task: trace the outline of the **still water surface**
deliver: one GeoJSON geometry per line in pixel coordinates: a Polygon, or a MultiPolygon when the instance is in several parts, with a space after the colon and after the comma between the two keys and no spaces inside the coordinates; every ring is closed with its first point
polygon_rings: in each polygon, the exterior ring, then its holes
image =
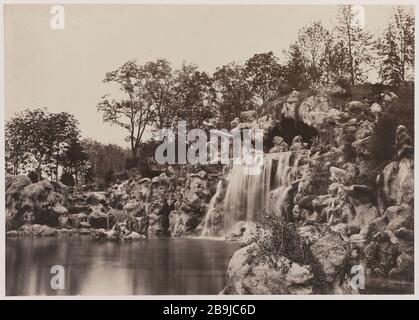
{"type": "Polygon", "coordinates": [[[226,271],[230,258],[240,244],[232,242],[202,239],[150,239],[143,241],[118,243],[93,241],[89,238],[81,237],[70,237],[66,238],[22,238],[6,240],[6,295],[134,295],[153,294],[157,295],[210,294],[218,294],[226,284],[226,271]],[[50,281],[53,276],[50,272],[52,265],[62,265],[65,269],[65,290],[51,290],[50,281]]]}

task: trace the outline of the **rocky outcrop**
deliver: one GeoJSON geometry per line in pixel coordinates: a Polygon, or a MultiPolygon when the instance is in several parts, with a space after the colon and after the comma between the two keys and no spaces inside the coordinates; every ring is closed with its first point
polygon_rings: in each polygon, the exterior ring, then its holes
{"type": "MultiPolygon", "coordinates": [[[[299,230],[288,243],[289,247],[278,239],[284,226],[275,226],[275,218],[271,220],[272,228],[266,232],[265,241],[247,241],[243,231],[237,237],[245,244],[231,259],[228,271],[229,283],[223,294],[241,294],[340,293],[358,292],[349,285],[351,267],[363,267],[368,277],[373,276],[413,281],[414,240],[414,176],[413,143],[405,125],[396,128],[395,141],[379,141],[378,131],[383,130],[381,118],[385,118],[393,100],[369,104],[366,99],[351,102],[339,107],[339,111],[326,118],[321,117],[322,111],[333,109],[333,104],[326,95],[314,98],[315,93],[294,91],[285,99],[279,99],[277,104],[271,102],[268,106],[274,115],[303,121],[317,128],[320,136],[312,140],[311,153],[302,176],[296,183],[296,191],[287,200],[291,205],[287,215],[281,214],[287,223],[299,230]],[[388,163],[382,156],[379,143],[395,145],[394,161],[388,163]],[[300,270],[295,274],[303,274],[302,281],[296,288],[296,283],[290,280],[293,274],[292,270],[300,270]],[[311,119],[317,113],[319,118],[311,119]]],[[[296,136],[288,150],[300,150],[306,148],[300,136],[296,136]]],[[[282,139],[275,137],[274,146],[269,152],[280,152],[282,139]]]]}
{"type": "Polygon", "coordinates": [[[302,266],[289,260],[285,257],[281,256],[270,261],[263,259],[261,250],[257,243],[253,243],[235,252],[230,261],[227,271],[230,283],[234,290],[233,292],[239,294],[308,294],[313,293],[313,274],[308,266],[302,266]]]}
{"type": "Polygon", "coordinates": [[[385,167],[382,174],[383,202],[385,207],[393,205],[397,205],[405,203],[408,204],[413,205],[414,197],[414,160],[409,158],[404,158],[400,160],[392,162],[385,167]]]}
{"type": "Polygon", "coordinates": [[[393,161],[384,168],[378,179],[379,185],[379,200],[382,208],[385,209],[383,217],[383,222],[380,224],[375,223],[370,226],[374,232],[370,232],[365,249],[365,258],[366,262],[376,273],[395,278],[401,278],[405,280],[413,280],[414,230],[414,167],[412,139],[408,135],[404,126],[398,126],[396,134],[397,161],[393,161]]]}
{"type": "Polygon", "coordinates": [[[172,209],[172,196],[171,192],[172,184],[172,180],[164,173],[159,176],[152,179],[147,197],[146,209],[148,221],[148,233],[158,235],[168,235],[169,215],[172,209]]]}
{"type": "Polygon", "coordinates": [[[136,231],[131,231],[129,227],[126,222],[118,222],[114,224],[111,230],[108,231],[104,229],[97,229],[93,230],[92,234],[95,239],[102,240],[110,240],[114,241],[131,240],[139,240],[147,238],[145,235],[137,233],[136,231]]]}
{"type": "Polygon", "coordinates": [[[349,247],[339,234],[324,228],[320,229],[313,226],[299,225],[296,234],[285,243],[278,243],[272,244],[271,234],[263,230],[258,230],[263,234],[262,238],[256,237],[255,241],[236,251],[230,261],[227,272],[229,279],[230,292],[237,294],[301,294],[336,293],[349,293],[356,292],[350,286],[345,276],[349,260],[349,247]],[[267,243],[283,247],[282,252],[271,252],[265,247],[267,243]]]}
{"type": "Polygon", "coordinates": [[[332,96],[337,93],[320,87],[319,89],[313,90],[297,91],[295,90],[286,96],[282,97],[267,102],[260,108],[279,122],[283,118],[301,121],[306,124],[315,128],[321,128],[326,123],[339,121],[345,114],[335,108],[332,96]]]}
{"type": "Polygon", "coordinates": [[[207,205],[212,197],[211,188],[205,171],[202,171],[197,174],[191,174],[187,176],[184,186],[180,189],[174,204],[174,210],[170,212],[169,223],[169,228],[171,236],[175,236],[191,234],[203,219],[207,210],[207,205]]]}
{"type": "Polygon", "coordinates": [[[275,136],[273,140],[274,147],[272,147],[269,151],[269,153],[272,153],[285,152],[289,150],[289,146],[288,145],[284,140],[283,138],[279,136],[275,136]]]}
{"type": "Polygon", "coordinates": [[[128,181],[118,186],[114,186],[109,190],[108,195],[109,203],[112,208],[122,211],[126,216],[130,217],[130,221],[135,220],[134,225],[134,230],[140,234],[181,236],[194,234],[198,232],[196,229],[203,219],[207,210],[207,206],[212,196],[215,192],[215,186],[218,179],[218,175],[210,174],[200,170],[198,173],[188,172],[182,176],[175,172],[167,173],[163,173],[153,179],[137,177],[133,177],[128,181]]]}
{"type": "Polygon", "coordinates": [[[6,204],[6,224],[7,230],[17,229],[24,224],[42,224],[54,227],[62,226],[66,224],[68,217],[68,212],[66,208],[68,195],[68,188],[60,182],[53,182],[46,180],[42,180],[36,183],[31,183],[31,180],[25,176],[18,176],[6,175],[6,188],[5,192],[6,204]]]}

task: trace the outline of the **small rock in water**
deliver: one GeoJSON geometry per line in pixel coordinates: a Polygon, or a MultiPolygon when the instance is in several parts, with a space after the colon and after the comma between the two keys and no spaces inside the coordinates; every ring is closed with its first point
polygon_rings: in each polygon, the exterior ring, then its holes
{"type": "Polygon", "coordinates": [[[80,225],[81,228],[91,228],[91,225],[87,222],[81,222],[80,225]]]}
{"type": "Polygon", "coordinates": [[[6,233],[6,237],[17,237],[19,234],[17,230],[11,230],[7,232],[6,233]]]}
{"type": "Polygon", "coordinates": [[[82,235],[86,235],[91,234],[91,230],[87,228],[80,228],[78,231],[78,233],[82,235]]]}

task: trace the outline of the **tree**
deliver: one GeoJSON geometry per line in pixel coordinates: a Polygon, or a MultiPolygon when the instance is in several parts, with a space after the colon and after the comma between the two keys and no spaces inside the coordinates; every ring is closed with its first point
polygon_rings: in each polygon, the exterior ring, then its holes
{"type": "Polygon", "coordinates": [[[84,173],[84,177],[86,185],[87,184],[92,183],[94,180],[95,175],[94,174],[94,168],[88,161],[87,164],[83,173],[84,173]]]}
{"type": "Polygon", "coordinates": [[[26,147],[26,139],[21,133],[23,126],[20,119],[15,118],[10,121],[6,122],[5,133],[5,154],[6,172],[16,175],[20,174],[24,170],[28,163],[30,159],[30,155],[26,147]]]}
{"type": "Polygon", "coordinates": [[[190,128],[206,128],[207,123],[205,122],[216,115],[214,103],[215,99],[215,91],[212,85],[212,80],[208,74],[199,70],[197,66],[192,64],[183,64],[180,70],[177,70],[174,77],[173,102],[177,121],[178,120],[185,121],[190,128]]]}
{"type": "Polygon", "coordinates": [[[137,158],[140,143],[146,128],[151,123],[151,119],[153,103],[146,97],[146,89],[143,75],[144,70],[142,66],[137,65],[135,61],[128,61],[115,71],[107,73],[104,82],[114,82],[120,85],[120,89],[127,97],[119,101],[108,99],[108,95],[104,95],[96,108],[103,113],[103,121],[120,126],[129,132],[127,139],[130,143],[131,148],[132,158],[137,158]]]}
{"type": "Polygon", "coordinates": [[[325,57],[324,62],[324,82],[328,84],[337,84],[341,86],[345,86],[350,83],[349,78],[347,71],[347,52],[346,47],[343,41],[338,39],[332,39],[327,45],[325,57]]]}
{"type": "Polygon", "coordinates": [[[257,54],[247,60],[244,66],[244,71],[246,79],[249,84],[249,89],[253,97],[259,100],[259,104],[262,104],[269,99],[277,95],[278,85],[280,84],[282,77],[282,68],[278,61],[277,56],[276,58],[271,50],[270,52],[257,54]]]}
{"type": "Polygon", "coordinates": [[[13,168],[13,173],[17,174],[23,169],[35,169],[39,180],[41,177],[42,171],[46,169],[49,173],[52,179],[55,173],[56,180],[58,180],[58,169],[64,148],[74,140],[78,139],[79,133],[77,126],[77,122],[73,116],[65,112],[57,113],[50,113],[43,109],[38,109],[30,110],[28,109],[16,115],[6,123],[6,161],[10,164],[6,165],[13,168]]]}
{"type": "Polygon", "coordinates": [[[360,24],[356,22],[356,17],[351,5],[344,5],[339,8],[337,27],[336,28],[336,38],[341,39],[345,47],[345,51],[347,55],[347,58],[345,62],[346,72],[348,72],[350,84],[353,85],[365,79],[368,68],[372,60],[372,49],[373,45],[372,40],[372,36],[365,30],[364,30],[360,24]]]}
{"type": "Polygon", "coordinates": [[[54,171],[55,176],[58,181],[58,175],[59,167],[62,163],[61,162],[62,160],[66,161],[65,152],[67,152],[68,147],[78,142],[80,134],[78,127],[78,123],[74,116],[68,113],[64,112],[58,113],[50,113],[48,121],[48,131],[51,138],[51,143],[52,147],[51,152],[51,167],[50,172],[54,171]]]}
{"type": "Polygon", "coordinates": [[[151,119],[152,123],[156,129],[171,128],[174,120],[173,90],[174,82],[172,72],[172,70],[168,61],[164,59],[159,59],[155,62],[147,62],[142,69],[141,76],[144,80],[145,94],[145,98],[152,109],[152,114],[151,119]]]}
{"type": "Polygon", "coordinates": [[[251,100],[252,96],[250,86],[248,81],[246,81],[246,75],[243,67],[234,63],[230,63],[217,69],[213,76],[214,83],[214,87],[217,93],[216,102],[221,120],[221,125],[225,127],[229,126],[231,121],[240,116],[241,112],[251,109],[254,106],[251,100]]]}
{"type": "Polygon", "coordinates": [[[75,184],[78,185],[79,179],[78,181],[79,174],[87,165],[88,157],[79,141],[72,141],[71,144],[67,145],[61,159],[65,171],[70,173],[75,176],[75,184]]]}
{"type": "Polygon", "coordinates": [[[380,70],[380,75],[384,83],[389,85],[398,86],[407,79],[407,75],[408,71],[413,70],[414,62],[414,45],[415,23],[413,12],[405,10],[401,7],[397,7],[394,11],[389,22],[382,40],[377,42],[378,53],[381,59],[380,70]]]}
{"type": "Polygon", "coordinates": [[[42,167],[47,165],[51,158],[52,142],[48,133],[48,113],[43,109],[37,109],[33,110],[26,110],[15,116],[6,124],[6,136],[13,137],[8,142],[8,148],[11,156],[15,155],[14,160],[22,163],[23,155],[33,166],[38,176],[38,181],[41,177],[42,167]]]}
{"type": "Polygon", "coordinates": [[[324,28],[320,21],[316,21],[307,26],[306,26],[299,31],[297,44],[300,52],[304,60],[307,72],[310,77],[312,83],[319,84],[325,73],[325,60],[332,40],[329,31],[324,28]]]}
{"type": "Polygon", "coordinates": [[[112,183],[113,183],[114,179],[115,179],[114,175],[114,171],[111,169],[110,169],[105,173],[104,180],[106,185],[108,185],[112,183]]]}
{"type": "Polygon", "coordinates": [[[288,53],[288,61],[285,67],[284,76],[285,80],[289,86],[297,90],[301,90],[307,88],[310,84],[308,75],[308,71],[305,65],[304,58],[297,43],[295,43],[290,46],[288,53]]]}
{"type": "Polygon", "coordinates": [[[104,144],[91,139],[83,139],[81,143],[86,154],[88,158],[88,164],[91,168],[92,173],[96,180],[104,179],[106,173],[110,170],[114,172],[118,172],[123,171],[126,160],[130,155],[130,150],[121,147],[113,144],[104,144]]]}

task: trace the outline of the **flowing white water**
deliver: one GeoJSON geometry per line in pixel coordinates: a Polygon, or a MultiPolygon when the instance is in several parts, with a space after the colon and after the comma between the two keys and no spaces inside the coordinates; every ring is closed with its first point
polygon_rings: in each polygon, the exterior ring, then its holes
{"type": "MultiPolygon", "coordinates": [[[[268,154],[264,155],[262,169],[259,175],[249,174],[249,168],[242,164],[232,165],[229,173],[227,177],[228,186],[225,192],[224,203],[224,230],[227,231],[236,223],[240,221],[255,221],[257,212],[263,208],[281,215],[286,214],[286,205],[289,192],[293,182],[298,178],[300,171],[302,161],[307,155],[303,152],[281,152],[283,153],[268,154]]],[[[202,231],[202,236],[214,236],[213,229],[214,224],[211,220],[214,215],[214,210],[219,210],[220,204],[220,195],[223,189],[222,184],[217,184],[217,192],[211,200],[209,204],[202,231]]]]}
{"type": "Polygon", "coordinates": [[[211,199],[208,205],[208,207],[206,215],[204,219],[204,223],[201,235],[201,237],[211,237],[215,235],[214,228],[214,215],[218,209],[217,208],[217,204],[223,200],[219,198],[221,197],[223,190],[223,182],[224,181],[220,180],[217,185],[215,194],[214,195],[211,199]]]}
{"type": "Polygon", "coordinates": [[[211,237],[219,235],[214,228],[218,221],[214,221],[214,217],[218,217],[220,208],[223,212],[224,220],[224,231],[230,230],[233,225],[240,221],[249,221],[254,222],[256,219],[256,213],[263,208],[270,211],[284,216],[287,212],[286,206],[289,192],[293,182],[297,180],[301,174],[302,162],[307,155],[306,152],[281,152],[283,153],[266,154],[263,158],[263,165],[259,174],[249,174],[249,166],[242,164],[236,164],[231,166],[226,178],[228,185],[226,191],[222,180],[217,185],[216,192],[209,203],[206,215],[203,221],[201,237],[211,237]]]}

